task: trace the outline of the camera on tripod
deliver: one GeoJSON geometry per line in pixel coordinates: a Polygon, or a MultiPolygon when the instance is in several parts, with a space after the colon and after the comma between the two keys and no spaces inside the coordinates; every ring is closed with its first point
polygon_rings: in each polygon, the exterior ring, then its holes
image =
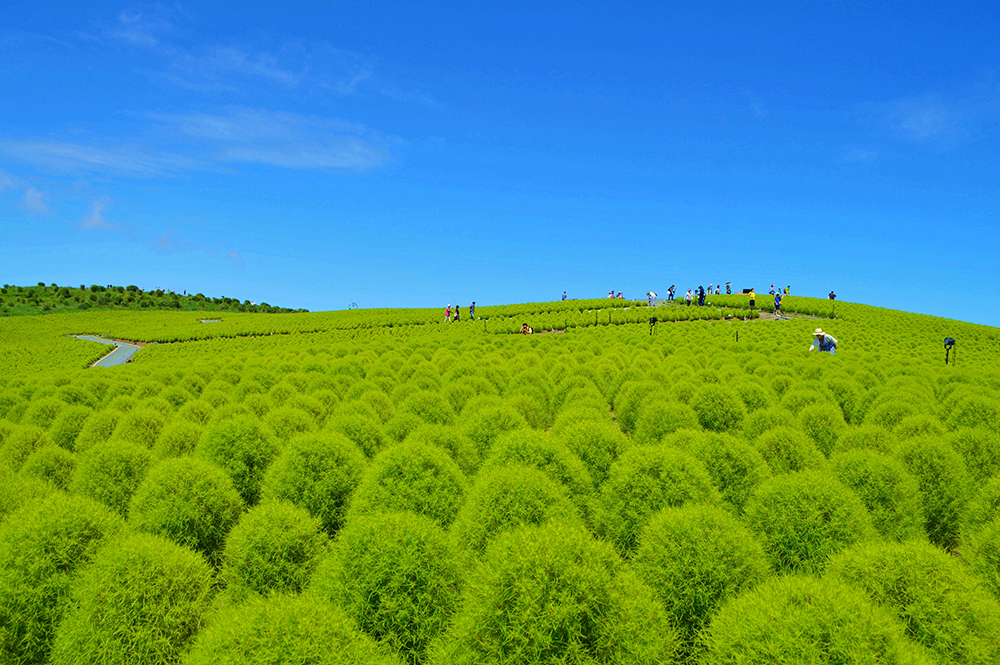
{"type": "MultiPolygon", "coordinates": [[[[956,344],[956,340],[951,337],[946,337],[944,341],[944,347],[946,351],[946,366],[949,361],[949,354],[954,348],[956,344]]],[[[957,359],[957,350],[955,356],[952,360],[952,364],[955,364],[955,360],[957,359]]]]}

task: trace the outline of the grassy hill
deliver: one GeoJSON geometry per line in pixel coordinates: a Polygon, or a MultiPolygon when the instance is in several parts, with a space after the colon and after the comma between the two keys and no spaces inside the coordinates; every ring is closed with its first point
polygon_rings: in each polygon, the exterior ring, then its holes
{"type": "MultiPolygon", "coordinates": [[[[745,296],[716,296],[704,308],[602,300],[483,306],[455,323],[435,308],[263,314],[226,309],[205,324],[198,301],[177,297],[181,311],[138,306],[145,293],[131,303],[49,316],[8,316],[0,327],[0,662],[275,662],[498,663],[666,663],[815,662],[1000,663],[1000,329],[849,303],[797,297],[782,301],[788,320],[748,312],[745,296]],[[107,348],[66,335],[88,334],[148,343],[128,366],[88,368],[107,348]],[[807,351],[817,326],[840,340],[836,356],[807,351]],[[943,338],[958,339],[946,366],[943,338]],[[541,334],[516,334],[525,322],[541,334]]],[[[12,309],[68,300],[53,287],[34,287],[12,309]]],[[[91,288],[67,298],[107,295],[91,288]]]]}
{"type": "Polygon", "coordinates": [[[303,312],[308,310],[294,310],[271,306],[267,303],[255,304],[248,300],[241,302],[237,299],[226,297],[213,298],[198,294],[189,295],[161,289],[145,291],[136,286],[101,286],[97,285],[72,287],[40,282],[36,286],[28,287],[5,285],[0,289],[0,316],[20,316],[93,310],[98,311],[174,310],[208,312],[249,312],[272,313],[303,312]]]}

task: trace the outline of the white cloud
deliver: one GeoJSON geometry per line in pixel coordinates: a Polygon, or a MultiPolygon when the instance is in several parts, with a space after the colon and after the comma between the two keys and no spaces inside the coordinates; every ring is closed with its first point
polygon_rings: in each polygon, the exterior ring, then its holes
{"type": "Polygon", "coordinates": [[[52,170],[74,174],[94,172],[143,177],[164,175],[179,171],[199,168],[199,164],[190,157],[163,152],[149,146],[131,144],[106,147],[52,139],[32,139],[24,140],[0,139],[0,154],[52,170]]]}
{"type": "Polygon", "coordinates": [[[235,250],[228,253],[225,258],[231,260],[234,265],[238,268],[242,269],[244,267],[244,263],[243,259],[239,253],[235,250]]]}
{"type": "Polygon", "coordinates": [[[106,221],[103,215],[106,204],[104,201],[94,201],[92,205],[92,211],[90,215],[82,219],[80,224],[81,228],[86,229],[109,230],[115,227],[106,221]]]}
{"type": "Polygon", "coordinates": [[[26,191],[24,197],[24,206],[27,211],[32,214],[41,214],[49,212],[50,209],[43,200],[44,194],[30,186],[26,191]]]}

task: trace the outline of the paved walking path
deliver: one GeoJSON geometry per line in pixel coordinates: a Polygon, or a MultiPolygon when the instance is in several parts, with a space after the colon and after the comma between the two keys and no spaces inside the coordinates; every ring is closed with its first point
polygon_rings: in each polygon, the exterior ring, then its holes
{"type": "Polygon", "coordinates": [[[90,335],[77,335],[76,338],[79,339],[98,342],[116,346],[115,350],[106,355],[92,365],[92,367],[107,367],[124,364],[142,347],[129,344],[113,341],[90,335]]]}

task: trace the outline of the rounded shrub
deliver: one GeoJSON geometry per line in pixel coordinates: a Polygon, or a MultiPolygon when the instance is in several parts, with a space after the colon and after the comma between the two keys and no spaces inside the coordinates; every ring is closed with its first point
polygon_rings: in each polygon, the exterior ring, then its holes
{"type": "Polygon", "coordinates": [[[329,540],[320,529],[320,521],[305,510],[286,501],[266,501],[245,512],[227,537],[223,554],[222,577],[237,598],[245,591],[264,594],[274,591],[297,593],[306,587],[317,565],[328,550],[329,540]]]}
{"type": "Polygon", "coordinates": [[[316,572],[311,589],[344,608],[366,634],[387,644],[409,663],[422,663],[431,640],[443,631],[456,606],[463,575],[445,532],[431,518],[407,512],[373,514],[352,523],[341,532],[335,552],[316,572]]]}
{"type": "Polygon", "coordinates": [[[76,451],[76,440],[83,428],[86,421],[95,412],[90,407],[81,405],[70,405],[61,411],[49,429],[49,437],[52,442],[70,451],[76,451]]]}
{"type": "Polygon", "coordinates": [[[751,444],[742,439],[727,434],[712,434],[701,438],[690,447],[684,447],[703,462],[716,488],[720,491],[722,500],[730,506],[734,514],[741,515],[747,501],[757,486],[773,474],[761,453],[751,444]]]}
{"type": "Polygon", "coordinates": [[[996,517],[992,520],[974,531],[968,530],[963,533],[962,556],[972,570],[984,581],[995,597],[1000,598],[1000,518],[996,517]]]}
{"type": "Polygon", "coordinates": [[[241,417],[218,421],[209,426],[200,440],[195,454],[206,458],[225,470],[247,505],[255,505],[259,499],[260,487],[266,469],[277,455],[278,447],[274,439],[261,422],[253,417],[241,417]]]}
{"type": "Polygon", "coordinates": [[[313,431],[316,426],[312,417],[304,411],[290,406],[283,406],[270,411],[263,418],[264,422],[274,434],[278,441],[285,443],[295,436],[313,431]]]}
{"type": "Polygon", "coordinates": [[[974,482],[981,483],[1000,472],[1000,430],[994,430],[984,427],[962,428],[955,431],[947,438],[952,447],[961,455],[974,482]]]}
{"type": "Polygon", "coordinates": [[[838,438],[836,451],[843,451],[855,449],[864,449],[871,450],[885,454],[891,454],[897,444],[897,439],[891,431],[872,425],[857,425],[845,429],[838,438]]]}
{"type": "Polygon", "coordinates": [[[190,422],[197,425],[204,426],[210,422],[215,408],[210,402],[200,399],[188,402],[178,409],[176,419],[190,422]]]}
{"type": "Polygon", "coordinates": [[[838,480],[855,492],[869,511],[874,528],[887,539],[899,541],[920,537],[923,532],[923,524],[919,486],[917,481],[898,460],[868,449],[854,449],[839,453],[831,458],[832,468],[838,480]]]}
{"type": "Polygon", "coordinates": [[[463,431],[475,444],[480,459],[484,459],[487,455],[492,444],[496,437],[504,432],[528,427],[527,421],[515,408],[495,398],[482,402],[473,399],[468,402],[460,417],[460,426],[463,431]]]}
{"type": "Polygon", "coordinates": [[[373,460],[365,471],[351,501],[351,513],[363,514],[381,511],[410,511],[430,517],[446,528],[451,523],[464,499],[467,482],[464,475],[445,450],[435,446],[404,442],[382,452],[373,460]]]}
{"type": "Polygon", "coordinates": [[[453,423],[455,418],[454,410],[448,400],[438,392],[427,390],[420,390],[409,395],[399,406],[399,411],[413,413],[427,423],[441,425],[449,425],[453,423]]]}
{"type": "Polygon", "coordinates": [[[877,663],[892,663],[914,665],[931,665],[936,661],[920,647],[906,637],[903,626],[888,612],[873,605],[864,593],[841,581],[803,576],[786,576],[771,579],[756,589],[735,598],[723,606],[704,634],[705,651],[700,661],[704,665],[741,665],[753,663],[767,663],[775,665],[797,665],[805,663],[836,663],[840,665],[867,665],[877,663]]]}
{"type": "Polygon", "coordinates": [[[787,426],[789,419],[788,413],[778,407],[759,409],[749,414],[744,420],[741,432],[744,437],[751,441],[757,439],[762,433],[771,431],[780,427],[787,426]]]}
{"type": "Polygon", "coordinates": [[[689,652],[694,649],[697,637],[722,603],[759,584],[769,576],[769,565],[762,546],[742,523],[720,507],[702,504],[688,504],[677,508],[667,508],[654,515],[641,534],[632,562],[637,575],[653,588],[671,619],[671,624],[678,628],[689,652]]]}
{"type": "Polygon", "coordinates": [[[50,482],[36,477],[30,477],[19,474],[9,473],[2,473],[0,477],[0,522],[24,505],[36,502],[56,492],[57,488],[50,482]]]}
{"type": "Polygon", "coordinates": [[[876,535],[868,511],[856,494],[839,482],[820,472],[805,471],[776,476],[762,483],[746,505],[746,523],[760,538],[773,568],[780,572],[814,572],[822,570],[830,556],[858,542],[872,538],[876,535]]]}
{"type": "Polygon", "coordinates": [[[901,443],[896,454],[908,471],[916,477],[920,487],[924,527],[931,542],[947,549],[954,549],[958,542],[961,516],[972,493],[972,484],[961,456],[943,440],[935,438],[916,438],[901,443]]]}
{"type": "Polygon", "coordinates": [[[643,381],[627,381],[620,388],[614,399],[614,410],[619,423],[626,433],[633,433],[643,405],[646,401],[652,399],[669,400],[669,396],[662,384],[651,380],[643,381]]]}
{"type": "Polygon", "coordinates": [[[893,429],[893,433],[898,441],[921,436],[942,436],[945,432],[945,428],[938,419],[931,415],[927,414],[921,414],[905,418],[898,423],[893,429]]]}
{"type": "Polygon", "coordinates": [[[15,472],[19,471],[27,458],[37,450],[50,444],[48,437],[42,428],[32,425],[14,425],[0,443],[0,469],[6,467],[15,472]]]}
{"type": "Polygon", "coordinates": [[[566,487],[568,493],[584,514],[587,513],[593,490],[593,482],[583,462],[575,455],[561,441],[532,429],[520,429],[498,435],[488,458],[484,462],[480,473],[491,474],[498,468],[505,467],[511,464],[518,464],[537,468],[566,487]]]}
{"type": "Polygon", "coordinates": [[[699,423],[707,430],[718,432],[727,432],[736,430],[741,426],[746,414],[746,408],[742,400],[732,389],[716,384],[708,384],[698,389],[692,397],[691,405],[697,415],[699,423]]]}
{"type": "Polygon", "coordinates": [[[71,603],[56,633],[51,662],[55,665],[84,663],[125,664],[169,663],[178,661],[201,626],[211,603],[212,570],[200,554],[152,534],[132,533],[108,540],[74,582],[71,594],[71,603]]]}
{"type": "Polygon", "coordinates": [[[84,452],[98,444],[110,440],[117,425],[123,414],[115,410],[104,410],[93,414],[85,421],[75,441],[75,451],[84,452]]]}
{"type": "Polygon", "coordinates": [[[159,458],[166,458],[188,456],[193,455],[203,433],[203,428],[195,423],[181,419],[176,419],[164,429],[153,450],[155,456],[159,458]]]}
{"type": "Polygon", "coordinates": [[[65,402],[55,396],[51,396],[32,400],[21,419],[22,423],[28,425],[34,425],[47,430],[55,420],[63,409],[67,406],[65,402]]]}
{"type": "Polygon", "coordinates": [[[475,446],[471,440],[457,428],[441,425],[421,424],[406,435],[404,440],[408,443],[437,446],[447,451],[452,459],[467,476],[473,476],[480,463],[475,446]]]}
{"type": "Polygon", "coordinates": [[[456,545],[461,550],[476,556],[481,555],[489,542],[499,534],[521,526],[563,522],[582,523],[578,510],[569,497],[564,487],[538,469],[517,465],[511,465],[505,468],[498,468],[493,473],[478,475],[458,513],[450,531],[456,545]]]}
{"type": "Polygon", "coordinates": [[[56,445],[51,444],[40,447],[27,457],[21,469],[23,475],[36,477],[50,482],[60,489],[65,489],[69,486],[76,468],[76,455],[66,449],[56,445]]]}
{"type": "Polygon", "coordinates": [[[1000,513],[1000,473],[984,482],[977,493],[968,503],[962,517],[962,530],[969,532],[974,531],[991,520],[1000,513]]]}
{"type": "Polygon", "coordinates": [[[602,487],[594,512],[594,521],[598,532],[612,542],[620,552],[627,553],[634,549],[639,534],[650,517],[662,508],[681,505],[687,502],[717,502],[719,496],[704,465],[691,455],[667,445],[635,447],[627,451],[612,465],[608,479],[602,487]]]}
{"type": "Polygon", "coordinates": [[[262,486],[262,498],[266,500],[286,500],[305,509],[314,517],[320,519],[322,527],[332,537],[343,525],[349,500],[359,483],[366,464],[365,457],[355,444],[342,435],[325,431],[294,438],[283,450],[267,471],[262,486]]]}
{"type": "Polygon", "coordinates": [[[995,432],[1000,430],[1000,401],[988,396],[976,394],[969,394],[954,400],[950,410],[947,414],[946,423],[951,430],[967,427],[986,427],[995,432]]]}
{"type": "Polygon", "coordinates": [[[776,474],[795,472],[807,469],[816,469],[824,466],[826,458],[813,441],[802,432],[788,427],[779,427],[762,434],[755,440],[754,444],[772,470],[776,474]]]}
{"type": "Polygon", "coordinates": [[[153,448],[166,423],[166,419],[161,412],[147,408],[136,408],[122,416],[114,432],[113,438],[142,446],[148,449],[153,448]]]}
{"type": "Polygon", "coordinates": [[[123,530],[124,524],[120,517],[98,502],[57,492],[26,504],[10,515],[0,525],[0,660],[5,663],[14,664],[47,662],[56,628],[67,607],[69,591],[76,572],[91,560],[105,539],[123,530]]]}
{"type": "Polygon", "coordinates": [[[70,486],[71,492],[98,500],[122,515],[126,514],[132,495],[144,478],[152,461],[152,456],[148,449],[138,444],[120,440],[112,440],[96,445],[81,455],[70,486]]]}
{"type": "Polygon", "coordinates": [[[672,402],[660,399],[653,399],[642,406],[635,428],[634,441],[641,445],[648,445],[660,443],[663,437],[680,429],[695,428],[699,427],[698,417],[693,409],[688,405],[678,402],[672,402]]]}
{"type": "Polygon", "coordinates": [[[732,388],[743,402],[746,408],[749,413],[772,406],[778,401],[775,395],[760,379],[752,377],[746,377],[733,382],[732,388]]]}
{"type": "Polygon", "coordinates": [[[863,544],[842,553],[830,562],[828,574],[865,591],[874,602],[894,613],[906,626],[909,637],[937,653],[942,662],[983,665],[1000,662],[1000,604],[958,560],[926,541],[911,541],[903,543],[875,542],[863,544]]]}
{"type": "Polygon", "coordinates": [[[129,512],[129,523],[134,529],[163,536],[177,543],[199,551],[212,563],[217,563],[228,532],[237,521],[243,509],[243,500],[224,471],[208,461],[195,458],[164,460],[153,466],[132,497],[129,512]]]}
{"type": "Polygon", "coordinates": [[[381,423],[375,415],[353,411],[348,408],[354,403],[348,403],[343,410],[338,411],[327,420],[324,429],[344,435],[358,446],[368,459],[372,458],[387,447],[387,437],[383,430],[381,423]]]}
{"type": "Polygon", "coordinates": [[[887,399],[871,406],[866,414],[864,422],[888,430],[894,429],[900,422],[909,417],[920,414],[924,410],[924,405],[901,397],[887,399]]]}
{"type": "Polygon", "coordinates": [[[674,663],[678,640],[652,590],[623,568],[613,548],[592,538],[585,530],[561,523],[545,527],[528,527],[498,536],[483,562],[472,574],[463,590],[460,608],[444,638],[439,641],[429,662],[453,665],[503,663],[563,663],[570,665],[597,663],[674,663]]]}
{"type": "Polygon", "coordinates": [[[269,598],[250,598],[238,607],[218,616],[198,634],[183,661],[184,665],[212,665],[234,663],[249,665],[271,665],[277,663],[321,665],[396,665],[402,661],[384,652],[369,638],[360,632],[342,609],[314,596],[277,594],[269,598]]]}
{"type": "Polygon", "coordinates": [[[587,421],[565,426],[557,433],[554,427],[552,435],[565,444],[586,465],[596,488],[604,483],[612,464],[622,453],[634,444],[610,421],[587,421]]]}
{"type": "Polygon", "coordinates": [[[828,403],[820,403],[803,408],[799,413],[799,419],[802,430],[815,444],[824,455],[829,456],[833,452],[840,434],[846,426],[841,409],[837,405],[828,403]]]}

